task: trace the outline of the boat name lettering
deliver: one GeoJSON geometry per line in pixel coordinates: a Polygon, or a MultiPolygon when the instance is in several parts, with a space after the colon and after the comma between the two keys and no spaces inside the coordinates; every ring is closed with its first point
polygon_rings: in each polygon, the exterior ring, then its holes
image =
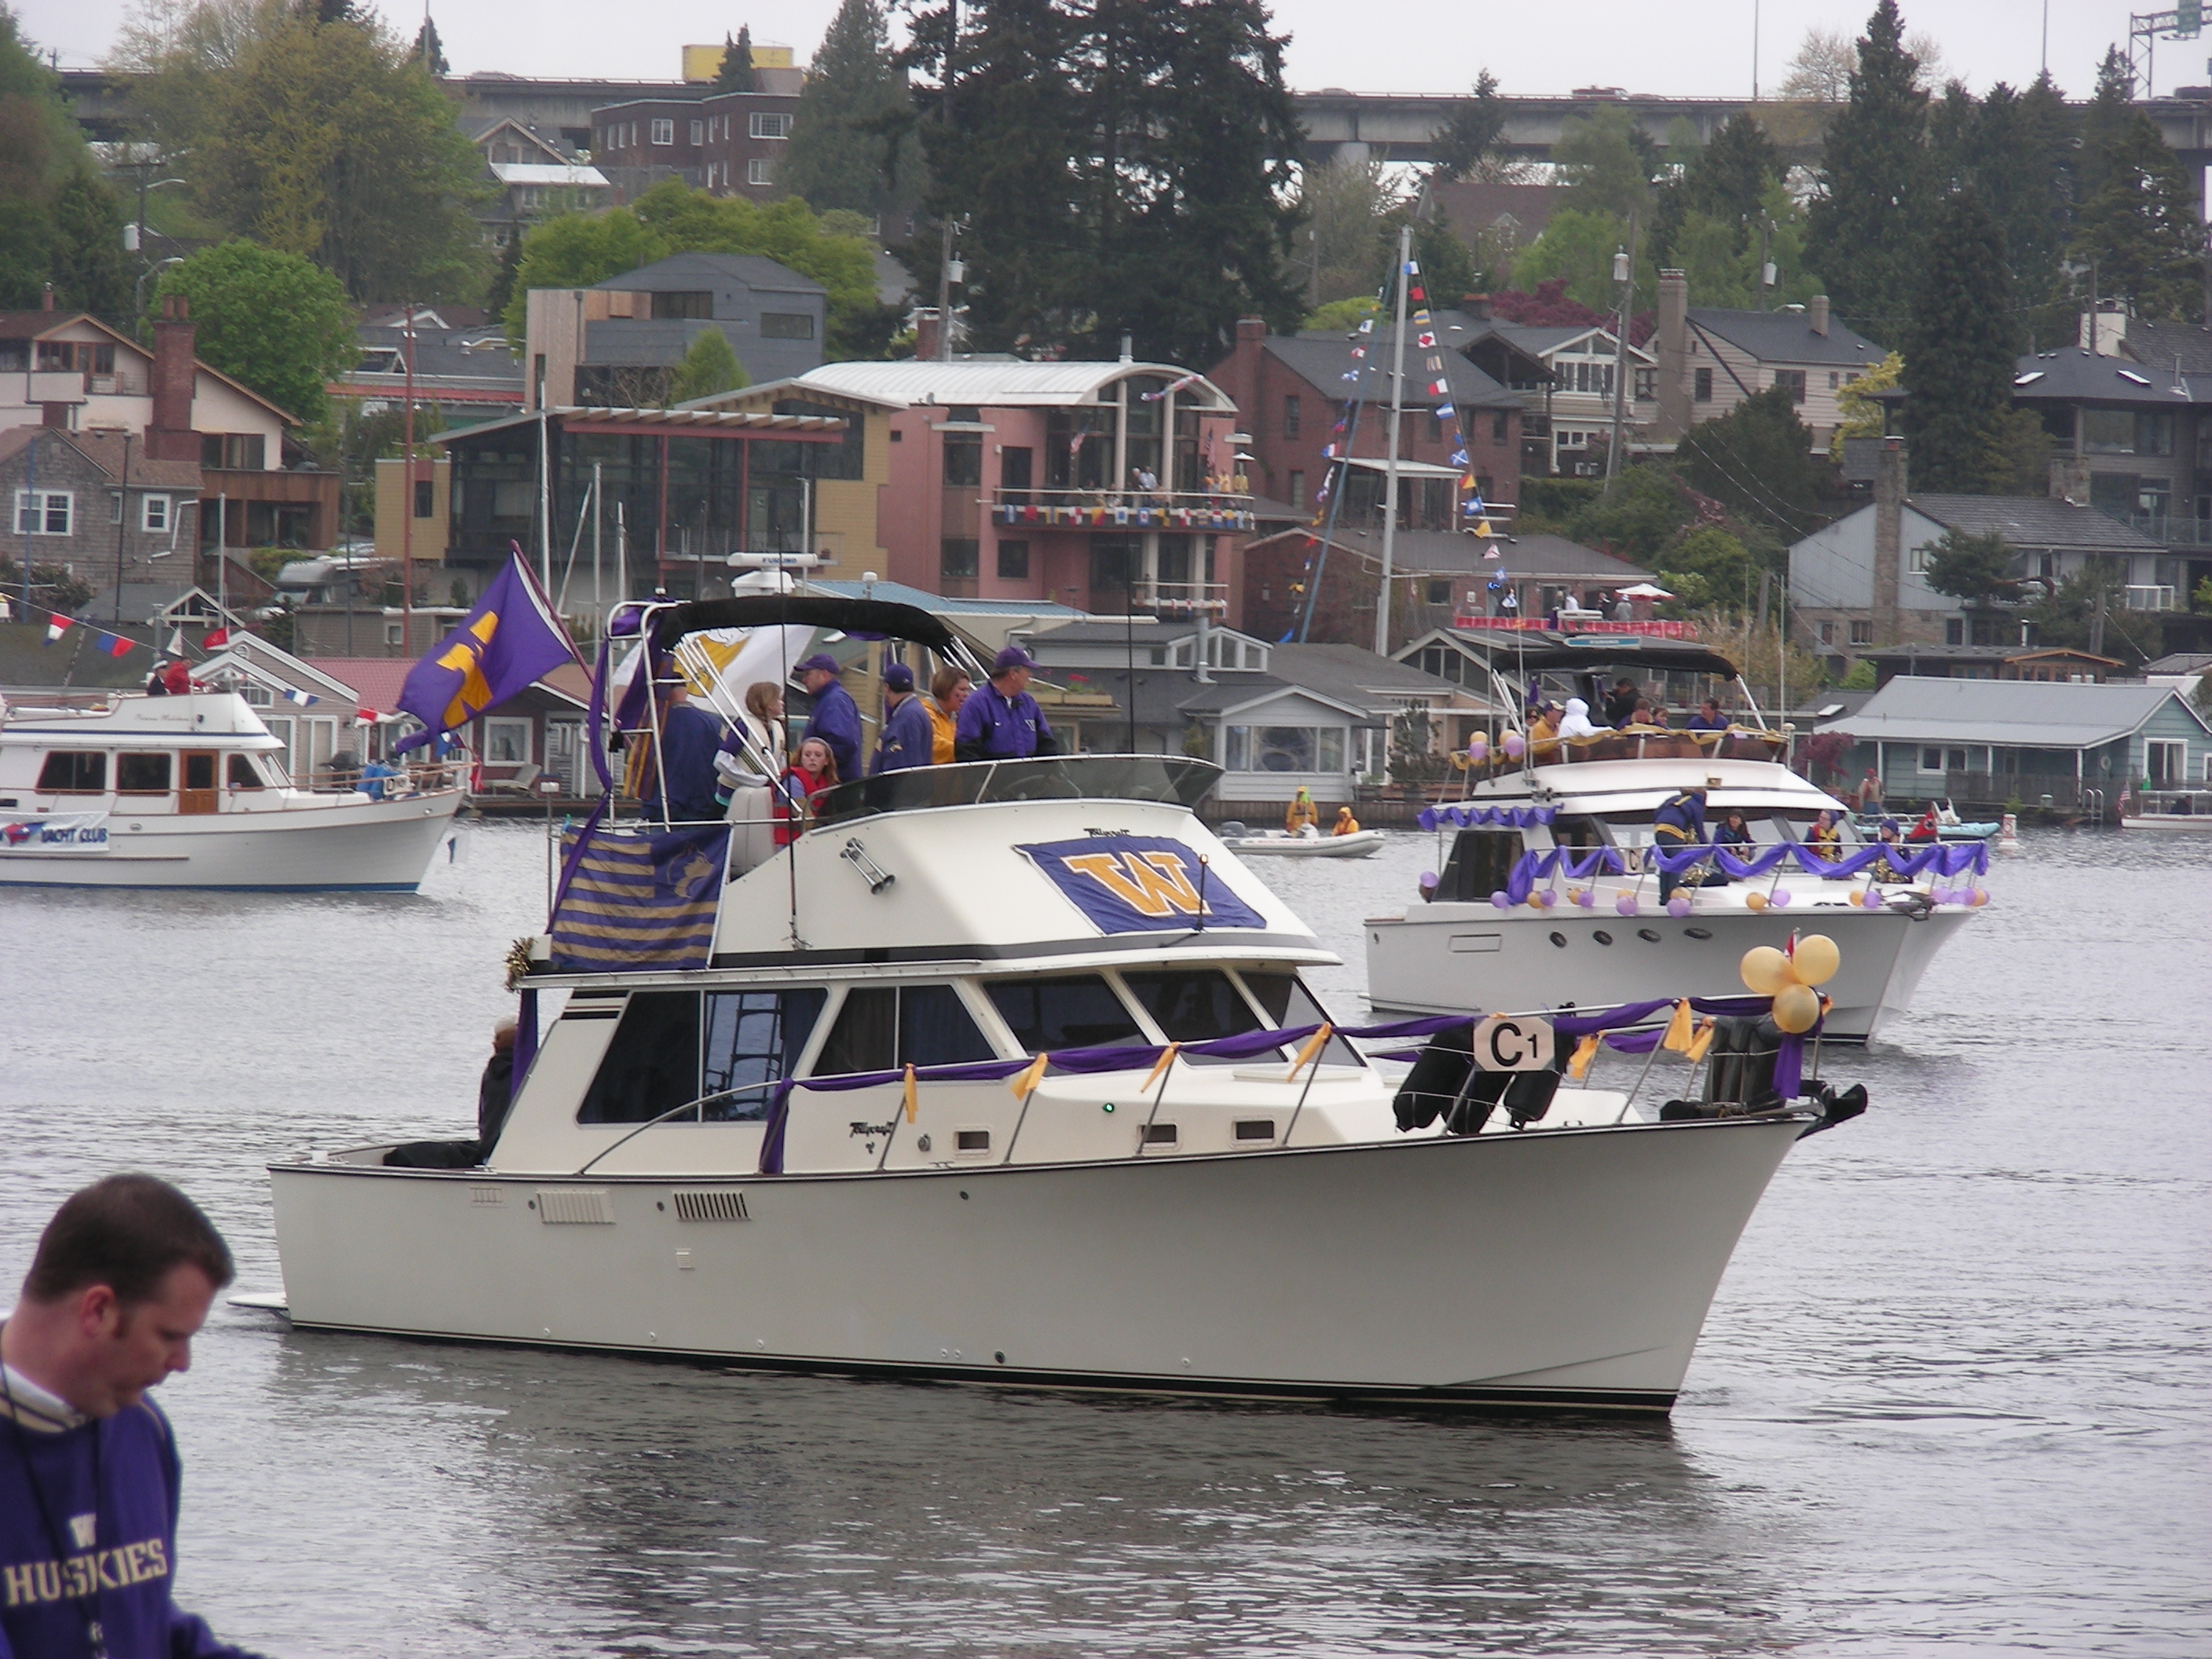
{"type": "Polygon", "coordinates": [[[0,854],[39,851],[59,848],[84,853],[103,853],[108,849],[108,813],[103,812],[58,814],[30,820],[0,821],[0,854]]]}
{"type": "Polygon", "coordinates": [[[872,1124],[859,1121],[851,1121],[848,1134],[852,1138],[888,1136],[895,1127],[896,1119],[880,1124],[872,1124]]]}

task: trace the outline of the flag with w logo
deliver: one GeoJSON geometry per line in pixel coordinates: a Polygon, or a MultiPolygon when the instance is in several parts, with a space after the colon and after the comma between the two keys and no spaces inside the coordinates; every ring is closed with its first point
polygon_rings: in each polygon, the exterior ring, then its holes
{"type": "Polygon", "coordinates": [[[422,722],[424,731],[407,736],[394,745],[395,750],[412,750],[465,724],[523,690],[563,662],[579,660],[566,630],[518,552],[511,550],[509,562],[485,589],[477,604],[456,631],[409,672],[397,706],[422,722]]]}
{"type": "Polygon", "coordinates": [[[1191,848],[1170,839],[1133,836],[1099,836],[1058,842],[1025,845],[1018,848],[1101,932],[1109,933],[1197,928],[1231,927],[1265,929],[1267,921],[1229,889],[1218,872],[1201,866],[1191,848]]]}
{"type": "Polygon", "coordinates": [[[696,969],[708,966],[727,853],[727,828],[705,827],[651,834],[620,832],[589,824],[563,837],[566,872],[551,924],[550,960],[556,971],[589,972],[634,968],[696,969]]]}

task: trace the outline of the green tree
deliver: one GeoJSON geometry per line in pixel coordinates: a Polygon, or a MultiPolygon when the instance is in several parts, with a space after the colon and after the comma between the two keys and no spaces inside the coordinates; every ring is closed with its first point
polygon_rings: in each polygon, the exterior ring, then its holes
{"type": "Polygon", "coordinates": [[[1481,70],[1469,98],[1455,101],[1430,140],[1432,163],[1429,176],[1431,184],[1452,182],[1467,178],[1494,155],[1504,127],[1507,112],[1496,77],[1486,69],[1481,70]]]}
{"type": "Polygon", "coordinates": [[[1660,555],[1693,516],[1693,506],[1674,479],[1657,467],[1637,465],[1623,471],[1607,492],[1575,512],[1567,522],[1571,538],[1598,547],[1650,568],[1656,568],[1660,555]]]}
{"type": "Polygon", "coordinates": [[[516,283],[520,272],[525,232],[524,224],[519,221],[510,223],[499,265],[486,295],[484,304],[487,313],[504,315],[517,292],[516,283]]]}
{"type": "Polygon", "coordinates": [[[1552,152],[1557,182],[1565,189],[1565,201],[1575,208],[1622,219],[1648,205],[1650,179],[1659,159],[1654,145],[1626,109],[1607,104],[1584,114],[1567,118],[1552,152]]]}
{"type": "Polygon", "coordinates": [[[734,40],[726,34],[726,49],[712,85],[715,93],[754,93],[759,91],[757,75],[753,61],[749,25],[742,26],[734,40]]]}
{"type": "Polygon", "coordinates": [[[1987,447],[1999,417],[2008,411],[2019,337],[2002,230],[1971,190],[1960,190],[1943,201],[1923,247],[1923,259],[1903,338],[1908,395],[1902,416],[1915,479],[1924,489],[1978,492],[1987,480],[1987,447]]]}
{"type": "Polygon", "coordinates": [[[2128,610],[2125,605],[2125,570],[2120,562],[2098,560],[2063,580],[2023,610],[2021,615],[2035,627],[2039,645],[2081,649],[2117,659],[2136,669],[2163,653],[2163,626],[2156,613],[2128,610]]]}
{"type": "MultiPolygon", "coordinates": [[[[2016,300],[2032,309],[2053,295],[2060,282],[2059,264],[2071,226],[2074,153],[2074,118],[2046,72],[2022,94],[2000,82],[1978,102],[1954,82],[1930,118],[1930,139],[1939,189],[1972,189],[2002,231],[2016,300]]],[[[2031,325],[2039,341],[2048,343],[2060,325],[2070,331],[2071,305],[2057,319],[2033,313],[2031,325]]]]}
{"type": "Polygon", "coordinates": [[[1353,296],[1328,303],[1306,316],[1300,324],[1301,331],[1349,333],[1355,331],[1362,321],[1382,317],[1382,306],[1372,294],[1353,296]]]}
{"type": "Polygon", "coordinates": [[[1838,390],[1837,402],[1840,420],[1832,436],[1829,453],[1832,458],[1840,462],[1844,438],[1882,437],[1887,428],[1884,406],[1874,394],[1895,389],[1903,381],[1904,361],[1902,354],[1893,350],[1875,366],[1838,390]]]}
{"type": "Polygon", "coordinates": [[[2049,464],[2055,448],[2054,440],[2039,416],[2031,409],[2014,407],[1996,412],[1984,432],[1981,452],[1983,490],[1990,495],[2042,497],[2046,492],[2049,464]]]}
{"type": "Polygon", "coordinates": [[[1802,538],[1823,521],[1822,499],[1826,477],[1826,465],[1813,457],[1810,431],[1800,421],[1788,390],[1777,386],[1743,400],[1727,415],[1695,425],[1678,444],[1674,465],[1682,479],[1699,492],[1722,502],[1749,525],[1765,527],[1786,543],[1802,538]]]}
{"type": "Polygon", "coordinates": [[[823,36],[802,90],[787,150],[777,169],[777,188],[822,211],[844,208],[874,217],[918,199],[921,185],[918,143],[906,74],[895,59],[880,0],[843,0],[823,36]]]}
{"type": "Polygon", "coordinates": [[[2124,60],[2114,48],[2100,69],[2096,93],[2082,115],[2078,167],[2078,201],[2070,252],[2075,263],[2094,263],[2098,294],[2129,298],[2138,314],[2161,319],[2191,318],[2202,308],[2203,228],[2197,207],[2202,181],[2193,185],[2149,116],[2133,102],[2124,60]]]}
{"type": "Polygon", "coordinates": [[[1379,160],[1337,156],[1323,166],[1305,167],[1301,176],[1299,204],[1302,218],[1294,262],[1306,281],[1309,302],[1317,309],[1342,301],[1373,300],[1388,275],[1395,250],[1395,214],[1400,205],[1386,184],[1379,160]]]}
{"type": "Polygon", "coordinates": [[[305,422],[320,421],[325,411],[325,383],[353,364],[358,356],[351,311],[343,289],[333,276],[299,256],[238,240],[197,253],[163,271],[155,286],[150,313],[159,314],[159,299],[174,295],[186,299],[195,329],[195,352],[204,361],[248,386],[305,422]]]}
{"type": "Polygon", "coordinates": [[[418,31],[410,55],[432,77],[444,77],[451,75],[451,66],[445,54],[434,21],[426,13],[423,22],[418,31]]]}
{"type": "Polygon", "coordinates": [[[483,292],[487,262],[469,205],[489,198],[480,157],[453,123],[453,107],[422,66],[382,25],[373,21],[320,22],[305,12],[290,15],[246,45],[236,65],[216,83],[217,108],[191,166],[204,204],[228,231],[315,261],[337,275],[356,301],[471,299],[483,292]]]}
{"type": "Polygon", "coordinates": [[[504,322],[511,342],[525,338],[526,294],[530,289],[585,287],[679,252],[761,254],[821,283],[828,290],[827,354],[833,359],[879,356],[888,338],[892,316],[877,298],[873,248],[859,236],[831,234],[805,202],[788,198],[763,206],[742,198],[714,198],[672,179],[655,185],[630,204],[594,214],[567,214],[546,222],[528,232],[504,322]]]}
{"type": "MultiPolygon", "coordinates": [[[[1612,276],[1614,256],[1628,244],[1628,228],[1624,221],[1605,212],[1564,206],[1553,213],[1542,234],[1516,258],[1511,273],[1515,288],[1526,292],[1552,280],[1565,280],[1566,296],[1594,311],[1610,313],[1619,304],[1620,290],[1612,276]]],[[[1635,271],[1638,289],[1650,294],[1656,279],[1656,269],[1640,249],[1635,271]]]]}
{"type": "MultiPolygon", "coordinates": [[[[1686,220],[1693,216],[1729,230],[1728,252],[1739,256],[1757,243],[1754,228],[1768,208],[1770,193],[1782,182],[1784,167],[1778,149],[1748,110],[1731,115],[1715,133],[1711,143],[1692,151],[1678,175],[1656,191],[1650,231],[1653,256],[1661,265],[1674,265],[1686,220]]],[[[1693,280],[1691,292],[1705,305],[1728,304],[1729,301],[1705,298],[1693,280]]]]}
{"type": "Polygon", "coordinates": [[[1925,580],[1934,591],[1960,599],[1971,607],[1985,607],[2016,592],[2014,568],[2017,556],[2000,533],[1970,534],[1954,528],[1947,529],[1941,539],[1929,546],[1925,580]]]}
{"type": "Polygon", "coordinates": [[[87,167],[73,168],[51,198],[50,212],[54,229],[52,270],[58,302],[112,317],[122,317],[130,308],[132,279],[127,273],[123,242],[124,208],[114,190],[87,167]]]}
{"type": "Polygon", "coordinates": [[[1657,555],[1654,562],[1661,583],[1676,594],[1676,608],[1688,615],[1713,609],[1731,613],[1747,611],[1758,579],[1754,562],[1742,540],[1717,526],[1701,525],[1686,531],[1657,555]]]}
{"type": "Polygon", "coordinates": [[[743,388],[751,382],[722,330],[710,325],[702,330],[678,364],[669,391],[669,403],[678,404],[743,388]]]}
{"type": "Polygon", "coordinates": [[[1928,96],[1917,83],[1918,60],[1905,47],[1896,0],[1880,0],[1857,46],[1857,62],[1850,76],[1850,96],[1828,128],[1821,154],[1820,191],[1809,209],[1807,256],[1824,277],[1838,312],[1875,338],[1893,338],[1905,315],[1919,260],[1919,243],[1933,195],[1933,171],[1925,143],[1928,96]]]}
{"type": "Polygon", "coordinates": [[[121,243],[122,213],[116,194],[103,179],[60,95],[59,80],[23,43],[15,14],[0,5],[0,307],[36,306],[46,283],[52,283],[58,304],[118,317],[129,304],[121,243]]]}

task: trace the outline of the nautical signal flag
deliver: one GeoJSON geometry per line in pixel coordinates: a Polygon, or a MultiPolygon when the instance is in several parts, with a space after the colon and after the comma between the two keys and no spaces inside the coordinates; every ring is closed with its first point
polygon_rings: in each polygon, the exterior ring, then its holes
{"type": "Polygon", "coordinates": [[[45,642],[50,645],[59,641],[73,623],[74,619],[59,614],[52,615],[46,628],[45,642]]]}
{"type": "Polygon", "coordinates": [[[317,696],[299,689],[288,689],[283,695],[288,701],[302,707],[313,705],[319,700],[317,696]]]}
{"type": "Polygon", "coordinates": [[[363,724],[375,724],[380,718],[378,712],[365,706],[357,708],[355,716],[356,722],[363,724]]]}
{"type": "Polygon", "coordinates": [[[203,649],[210,652],[228,645],[230,639],[230,630],[226,627],[216,629],[206,635],[203,641],[203,649]]]}
{"type": "Polygon", "coordinates": [[[98,637],[99,650],[112,657],[119,658],[126,654],[133,647],[133,642],[126,638],[101,633],[98,637]]]}
{"type": "Polygon", "coordinates": [[[451,635],[410,671],[398,702],[399,708],[422,720],[424,729],[401,739],[394,750],[403,751],[430,743],[439,735],[459,728],[530,686],[562,663],[580,660],[564,628],[517,550],[511,549],[508,563],[487,586],[477,604],[451,635]]]}

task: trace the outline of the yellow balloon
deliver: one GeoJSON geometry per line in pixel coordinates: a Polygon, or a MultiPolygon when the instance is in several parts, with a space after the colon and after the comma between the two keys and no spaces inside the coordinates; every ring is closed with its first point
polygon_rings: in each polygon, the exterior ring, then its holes
{"type": "Polygon", "coordinates": [[[1798,1034],[1809,1030],[1820,1016],[1820,1000],[1812,989],[1803,985],[1792,984],[1786,987],[1774,997],[1772,1016],[1777,1025],[1785,1033],[1798,1034]]]}
{"type": "Polygon", "coordinates": [[[1754,912],[1759,912],[1767,908],[1768,901],[1765,895],[1755,890],[1746,895],[1746,907],[1754,912]]]}
{"type": "Polygon", "coordinates": [[[1739,967],[1743,983],[1754,994],[1773,996],[1795,982],[1788,961],[1782,951],[1771,946],[1758,946],[1746,952],[1739,967]]]}
{"type": "Polygon", "coordinates": [[[1825,983],[1838,971],[1840,965],[1840,951],[1832,939],[1825,935],[1814,934],[1802,937],[1796,943],[1792,961],[1796,977],[1808,986],[1818,986],[1825,983]]]}

